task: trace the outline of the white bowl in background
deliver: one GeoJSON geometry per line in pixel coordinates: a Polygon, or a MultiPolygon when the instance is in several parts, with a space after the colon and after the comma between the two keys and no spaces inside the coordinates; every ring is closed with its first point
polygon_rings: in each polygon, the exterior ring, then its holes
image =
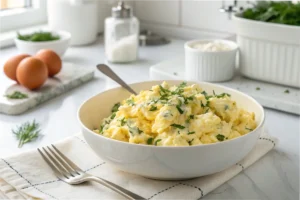
{"type": "MultiPolygon", "coordinates": [[[[259,136],[263,130],[264,116],[264,111],[261,105],[251,97],[238,91],[226,87],[204,82],[186,82],[189,84],[198,84],[205,90],[211,94],[213,90],[217,93],[225,92],[231,94],[232,99],[236,101],[238,106],[247,110],[255,113],[257,125],[255,130],[243,136],[230,140],[218,143],[186,147],[161,147],[149,145],[134,144],[111,139],[95,133],[92,130],[99,128],[102,119],[108,117],[111,113],[111,109],[114,104],[130,96],[126,90],[120,87],[108,90],[90,98],[81,105],[78,111],[78,119],[85,139],[96,154],[108,163],[123,171],[151,178],[169,180],[194,178],[219,172],[237,163],[245,157],[255,145],[259,136]]],[[[142,90],[149,89],[154,85],[161,84],[163,81],[151,81],[131,84],[132,88],[138,92],[142,90]]],[[[178,85],[183,81],[167,81],[171,85],[178,85]]]]}
{"type": "Polygon", "coordinates": [[[242,18],[240,14],[236,14],[232,17],[236,27],[237,41],[240,50],[239,65],[241,74],[250,78],[269,82],[279,84],[300,88],[300,26],[287,25],[274,23],[264,22],[242,18]]]}
{"type": "Polygon", "coordinates": [[[16,37],[15,39],[15,43],[20,52],[32,55],[36,54],[39,50],[44,49],[50,49],[54,51],[60,56],[62,57],[66,51],[69,46],[71,35],[69,32],[63,31],[54,31],[53,33],[58,35],[61,38],[58,40],[51,41],[37,42],[27,41],[21,40],[16,37]]]}
{"type": "Polygon", "coordinates": [[[185,63],[186,79],[196,81],[205,81],[214,82],[225,81],[229,80],[233,78],[235,69],[236,55],[238,48],[237,43],[227,40],[221,40],[194,40],[186,42],[184,46],[185,50],[185,63]],[[200,49],[193,48],[192,46],[198,43],[207,43],[217,41],[226,45],[231,49],[229,50],[211,52],[203,51],[200,49]]]}

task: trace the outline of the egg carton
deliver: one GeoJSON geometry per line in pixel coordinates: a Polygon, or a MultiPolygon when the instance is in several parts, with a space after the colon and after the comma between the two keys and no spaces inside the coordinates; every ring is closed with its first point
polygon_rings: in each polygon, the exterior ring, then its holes
{"type": "MultiPolygon", "coordinates": [[[[216,82],[216,84],[222,85],[238,90],[247,94],[251,96],[257,100],[261,104],[265,107],[300,115],[300,89],[268,83],[250,79],[240,75],[237,70],[233,79],[229,81],[223,82],[216,82]]],[[[165,61],[150,67],[150,78],[153,80],[187,80],[185,77],[185,71],[184,56],[180,56],[175,59],[165,61]]]]}
{"type": "Polygon", "coordinates": [[[77,87],[90,80],[94,77],[94,69],[75,65],[71,63],[63,63],[62,70],[56,76],[52,78],[48,78],[45,84],[40,88],[32,91],[27,89],[22,86],[17,84],[6,77],[5,77],[4,73],[0,73],[0,78],[1,82],[0,87],[0,113],[3,113],[11,115],[15,115],[20,114],[48,100],[68,91],[73,88],[77,87]],[[28,98],[22,99],[11,99],[6,97],[6,95],[14,93],[16,90],[22,93],[27,94],[28,98]]]}

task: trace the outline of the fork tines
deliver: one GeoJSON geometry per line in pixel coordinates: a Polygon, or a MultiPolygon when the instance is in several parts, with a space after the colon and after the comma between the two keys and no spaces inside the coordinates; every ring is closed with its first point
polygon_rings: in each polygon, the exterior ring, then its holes
{"type": "Polygon", "coordinates": [[[64,179],[68,179],[77,175],[79,175],[84,172],[83,171],[69,159],[63,154],[53,145],[51,145],[52,147],[47,146],[47,148],[43,147],[42,148],[38,148],[38,152],[40,153],[43,158],[54,172],[57,177],[64,180],[64,179]]]}

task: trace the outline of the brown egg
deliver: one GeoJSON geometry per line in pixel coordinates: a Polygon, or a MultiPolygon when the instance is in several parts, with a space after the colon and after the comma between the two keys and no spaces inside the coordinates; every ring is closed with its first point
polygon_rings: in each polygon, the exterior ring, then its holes
{"type": "Polygon", "coordinates": [[[49,49],[43,49],[39,51],[38,51],[35,57],[40,59],[41,60],[47,65],[48,69],[48,73],[50,77],[54,76],[55,75],[60,72],[60,71],[62,67],[62,62],[58,54],[57,54],[53,51],[49,49]]]}
{"type": "Polygon", "coordinates": [[[17,68],[17,78],[20,84],[27,88],[32,90],[40,87],[44,84],[48,77],[48,71],[47,67],[45,63],[38,59],[33,57],[29,57],[22,60],[19,64],[17,68]]]}
{"type": "Polygon", "coordinates": [[[30,56],[31,55],[25,54],[21,54],[16,56],[9,58],[11,59],[8,59],[4,65],[4,73],[5,73],[7,77],[18,82],[16,75],[16,71],[19,64],[23,59],[30,56]]]}

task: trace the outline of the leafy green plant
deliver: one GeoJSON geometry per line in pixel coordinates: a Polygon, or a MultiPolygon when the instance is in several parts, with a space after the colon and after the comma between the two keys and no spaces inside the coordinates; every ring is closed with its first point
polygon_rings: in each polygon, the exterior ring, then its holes
{"type": "Polygon", "coordinates": [[[25,34],[23,35],[18,32],[17,33],[17,38],[21,40],[28,41],[37,42],[50,41],[59,40],[60,38],[59,36],[52,34],[54,33],[49,32],[39,31],[40,32],[35,32],[31,34],[25,34]]]}
{"type": "Polygon", "coordinates": [[[300,3],[293,3],[290,1],[279,1],[275,2],[271,1],[257,1],[257,3],[255,3],[253,8],[246,9],[242,14],[241,17],[248,19],[267,22],[283,24],[291,25],[300,26],[300,3]]]}

